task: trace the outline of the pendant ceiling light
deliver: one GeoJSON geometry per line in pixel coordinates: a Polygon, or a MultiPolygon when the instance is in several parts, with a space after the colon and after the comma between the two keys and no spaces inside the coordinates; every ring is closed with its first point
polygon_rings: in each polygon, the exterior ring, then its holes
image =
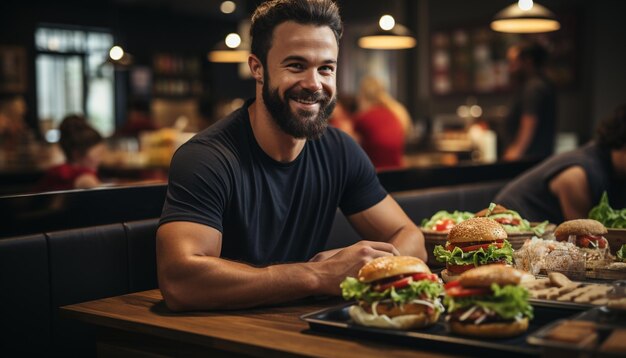
{"type": "Polygon", "coordinates": [[[235,33],[231,33],[226,36],[224,41],[217,44],[213,50],[208,53],[208,59],[210,62],[221,63],[238,63],[247,62],[249,53],[249,51],[241,48],[241,37],[235,33]]]}
{"type": "Polygon", "coordinates": [[[124,69],[128,67],[133,64],[133,56],[127,52],[119,45],[114,45],[109,51],[109,55],[105,62],[114,65],[116,69],[124,69]]]}
{"type": "Polygon", "coordinates": [[[367,49],[389,50],[406,49],[415,47],[416,41],[412,34],[406,27],[396,23],[394,18],[390,15],[385,15],[380,18],[378,26],[363,37],[359,38],[358,43],[359,47],[367,49]]]}
{"type": "Polygon", "coordinates": [[[538,4],[534,4],[532,0],[519,0],[518,4],[512,4],[496,14],[491,24],[492,30],[500,32],[513,33],[539,33],[556,31],[560,29],[560,24],[556,18],[555,14],[545,7],[538,4]]]}

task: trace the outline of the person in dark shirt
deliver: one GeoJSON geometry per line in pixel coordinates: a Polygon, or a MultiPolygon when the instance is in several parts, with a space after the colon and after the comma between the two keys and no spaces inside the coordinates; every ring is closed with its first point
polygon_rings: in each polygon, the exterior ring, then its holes
{"type": "Polygon", "coordinates": [[[513,82],[516,87],[516,94],[508,115],[506,123],[506,135],[504,139],[507,146],[503,154],[503,159],[509,161],[527,158],[544,158],[549,156],[553,153],[556,133],[556,94],[553,85],[544,73],[544,66],[547,56],[547,52],[541,45],[534,43],[526,43],[509,48],[507,55],[509,62],[509,69],[513,82]]]}
{"type": "Polygon", "coordinates": [[[167,306],[174,311],[206,309],[232,309],[277,303],[312,295],[340,293],[339,283],[347,276],[354,275],[363,264],[376,257],[402,254],[427,258],[422,234],[379,183],[373,166],[359,146],[342,131],[326,126],[335,101],[338,44],[342,28],[337,6],[332,0],[273,0],[261,4],[252,16],[251,32],[252,44],[248,64],[256,84],[256,98],[247,101],[242,108],[194,137],[177,151],[172,162],[166,200],[157,234],[157,258],[159,285],[167,306]],[[364,240],[345,248],[323,251],[338,206],[364,240]]]}
{"type": "Polygon", "coordinates": [[[587,218],[591,208],[598,203],[603,192],[607,191],[612,208],[626,208],[626,104],[616,109],[612,117],[605,119],[597,127],[596,140],[576,150],[551,157],[525,173],[506,186],[499,192],[494,201],[518,212],[527,219],[533,221],[547,220],[557,224],[567,220],[587,218]]]}

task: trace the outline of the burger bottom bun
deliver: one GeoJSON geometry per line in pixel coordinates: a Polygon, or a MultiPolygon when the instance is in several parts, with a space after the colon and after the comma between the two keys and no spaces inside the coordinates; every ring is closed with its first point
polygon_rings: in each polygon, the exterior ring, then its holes
{"type": "Polygon", "coordinates": [[[522,320],[503,323],[502,322],[496,323],[490,323],[477,325],[475,324],[466,324],[459,322],[450,322],[450,330],[454,333],[462,335],[478,337],[501,338],[517,336],[527,331],[529,323],[528,318],[523,318],[522,320]]]}
{"type": "Polygon", "coordinates": [[[349,314],[356,324],[371,327],[394,329],[404,329],[421,328],[432,325],[438,321],[440,313],[435,309],[432,314],[428,314],[425,312],[417,314],[402,315],[390,318],[386,315],[376,315],[367,313],[363,308],[357,305],[354,305],[349,308],[349,314]]]}
{"type": "Polygon", "coordinates": [[[450,272],[446,269],[442,270],[440,274],[441,274],[442,280],[446,283],[457,280],[460,276],[461,275],[454,274],[450,272]]]}

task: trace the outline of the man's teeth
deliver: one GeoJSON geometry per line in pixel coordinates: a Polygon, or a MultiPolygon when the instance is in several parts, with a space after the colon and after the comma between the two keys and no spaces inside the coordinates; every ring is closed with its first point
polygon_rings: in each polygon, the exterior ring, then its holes
{"type": "Polygon", "coordinates": [[[314,104],[318,102],[316,101],[309,101],[301,99],[295,99],[297,102],[305,104],[314,104]]]}

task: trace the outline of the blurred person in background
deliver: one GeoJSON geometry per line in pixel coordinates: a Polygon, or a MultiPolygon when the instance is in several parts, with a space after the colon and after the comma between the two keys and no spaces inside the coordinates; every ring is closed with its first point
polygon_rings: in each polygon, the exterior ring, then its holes
{"type": "Polygon", "coordinates": [[[27,133],[27,126],[24,119],[27,111],[26,103],[21,95],[13,94],[0,96],[0,142],[3,148],[8,150],[15,149],[23,135],[27,133]]]}
{"type": "Polygon", "coordinates": [[[516,93],[506,121],[506,136],[504,142],[508,144],[503,154],[503,160],[510,161],[528,158],[544,158],[550,156],[554,150],[556,126],[556,93],[553,85],[544,72],[544,67],[548,54],[544,47],[536,43],[525,43],[513,46],[507,51],[507,58],[509,62],[509,70],[516,93]]]}
{"type": "Polygon", "coordinates": [[[411,125],[411,119],[406,109],[388,93],[383,85],[378,79],[369,76],[362,79],[357,99],[358,105],[358,112],[355,118],[355,131],[359,142],[377,169],[386,168],[395,168],[403,166],[403,159],[405,148],[405,140],[411,125]]]}
{"type": "Polygon", "coordinates": [[[347,134],[356,139],[354,128],[354,114],[356,110],[356,100],[353,96],[345,95],[338,95],[335,107],[328,122],[329,125],[342,130],[347,134]]]}
{"type": "Polygon", "coordinates": [[[129,102],[126,121],[123,126],[116,131],[115,136],[118,137],[133,137],[138,138],[141,131],[152,131],[158,129],[158,127],[154,122],[151,116],[149,101],[138,99],[133,99],[129,102]]]}
{"type": "Polygon", "coordinates": [[[626,208],[626,103],[616,109],[612,116],[599,123],[595,140],[576,150],[554,156],[526,172],[503,188],[493,201],[519,212],[519,214],[531,221],[539,221],[548,220],[553,223],[560,223],[566,220],[587,218],[591,208],[599,203],[603,191],[607,191],[612,208],[626,208]]]}
{"type": "Polygon", "coordinates": [[[65,156],[65,163],[51,168],[46,173],[37,187],[38,191],[45,191],[79,189],[93,188],[101,185],[97,172],[101,161],[106,149],[104,141],[101,135],[89,125],[84,117],[79,115],[70,115],[65,118],[59,126],[60,134],[59,144],[65,156]]]}

